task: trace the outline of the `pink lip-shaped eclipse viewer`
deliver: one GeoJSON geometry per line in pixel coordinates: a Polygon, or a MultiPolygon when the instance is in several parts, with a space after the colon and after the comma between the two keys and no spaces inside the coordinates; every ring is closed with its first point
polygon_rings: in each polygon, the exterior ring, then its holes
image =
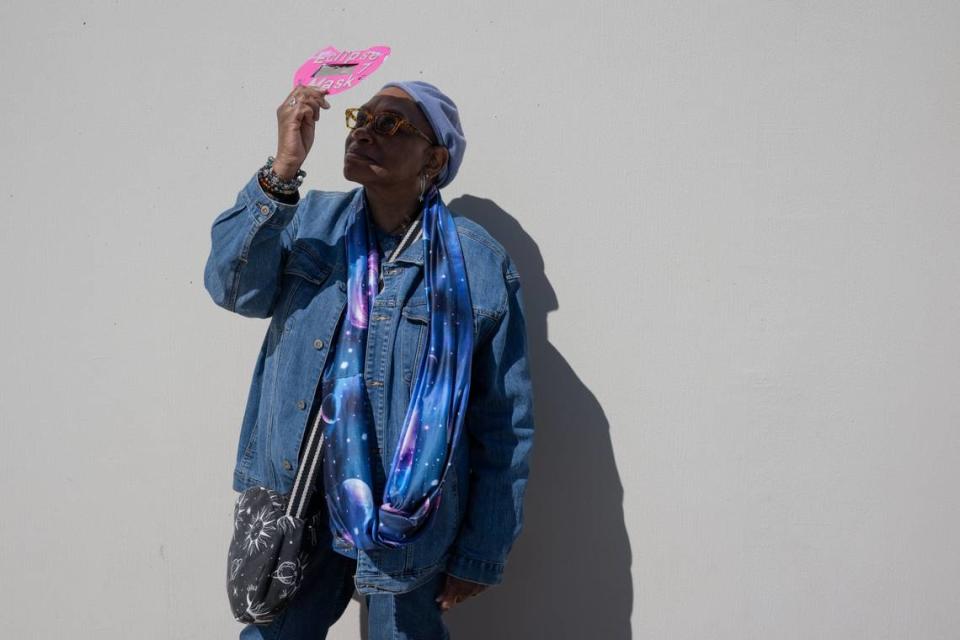
{"type": "Polygon", "coordinates": [[[301,65],[294,76],[294,86],[308,86],[327,91],[330,96],[350,89],[377,70],[391,52],[389,46],[374,46],[366,49],[353,51],[346,50],[341,51],[331,46],[327,46],[317,52],[301,65]]]}

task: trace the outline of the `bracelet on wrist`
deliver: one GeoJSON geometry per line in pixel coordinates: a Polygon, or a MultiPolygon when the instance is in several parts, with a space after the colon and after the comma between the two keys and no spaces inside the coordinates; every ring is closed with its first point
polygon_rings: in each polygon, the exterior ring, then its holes
{"type": "Polygon", "coordinates": [[[291,195],[296,194],[306,174],[302,169],[298,170],[296,175],[293,178],[286,180],[277,175],[273,170],[273,166],[275,158],[269,155],[266,164],[261,167],[258,173],[261,185],[265,185],[265,189],[275,193],[286,195],[291,195]]]}
{"type": "Polygon", "coordinates": [[[283,204],[293,205],[298,203],[300,199],[299,191],[292,194],[280,193],[272,190],[269,185],[265,183],[262,177],[258,176],[258,182],[262,190],[267,197],[283,204]]]}

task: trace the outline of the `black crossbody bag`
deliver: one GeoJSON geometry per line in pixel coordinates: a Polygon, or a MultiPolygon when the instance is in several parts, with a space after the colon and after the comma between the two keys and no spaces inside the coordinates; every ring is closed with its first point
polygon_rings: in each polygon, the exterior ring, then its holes
{"type": "Polygon", "coordinates": [[[247,488],[237,499],[234,510],[234,530],[228,553],[226,589],[233,615],[238,622],[268,625],[289,603],[300,587],[304,571],[319,540],[327,541],[328,537],[318,535],[318,527],[328,527],[323,510],[308,520],[305,516],[319,473],[324,436],[321,428],[320,411],[317,411],[293,488],[289,495],[282,495],[266,487],[254,486],[247,488]]]}

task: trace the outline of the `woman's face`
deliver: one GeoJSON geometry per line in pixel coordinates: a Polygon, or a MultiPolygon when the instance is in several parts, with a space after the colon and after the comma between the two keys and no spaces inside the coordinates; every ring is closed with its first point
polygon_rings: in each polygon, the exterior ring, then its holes
{"type": "MultiPolygon", "coordinates": [[[[402,186],[411,190],[418,188],[420,174],[426,170],[432,176],[437,176],[445,159],[445,148],[432,146],[428,141],[403,126],[392,136],[385,136],[373,131],[372,123],[349,131],[346,138],[343,175],[346,179],[367,186],[402,186]]],[[[407,93],[396,87],[386,87],[361,106],[372,114],[381,111],[391,111],[405,118],[433,141],[435,136],[429,123],[418,106],[407,93]]]]}

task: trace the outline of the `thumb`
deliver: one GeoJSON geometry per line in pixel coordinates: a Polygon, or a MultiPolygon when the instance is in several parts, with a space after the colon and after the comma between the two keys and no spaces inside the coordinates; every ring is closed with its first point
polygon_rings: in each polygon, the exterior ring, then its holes
{"type": "Polygon", "coordinates": [[[443,603],[443,602],[451,599],[452,595],[450,592],[450,582],[449,575],[445,574],[440,592],[436,597],[435,601],[439,603],[443,603]]]}

